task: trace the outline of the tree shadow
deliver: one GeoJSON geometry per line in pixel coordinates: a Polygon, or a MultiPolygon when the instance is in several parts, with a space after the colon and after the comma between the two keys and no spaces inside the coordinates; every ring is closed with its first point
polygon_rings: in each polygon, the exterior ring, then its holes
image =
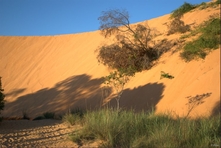
{"type": "MultiPolygon", "coordinates": [[[[140,86],[131,90],[131,89],[125,89],[120,99],[120,107],[124,109],[132,109],[135,111],[139,111],[137,112],[144,110],[146,111],[155,110],[155,108],[157,104],[163,96],[164,95],[162,95],[165,88],[165,85],[162,83],[149,83],[143,86],[140,86]]],[[[116,107],[116,101],[112,96],[112,98],[109,103],[109,106],[114,107],[116,107]]]]}
{"type": "Polygon", "coordinates": [[[35,117],[36,115],[40,115],[45,112],[63,113],[73,108],[80,108],[85,109],[93,107],[100,107],[101,101],[101,97],[100,99],[101,94],[100,85],[103,83],[102,78],[92,79],[91,80],[91,76],[84,74],[78,75],[70,77],[62,81],[57,83],[53,88],[45,88],[33,93],[18,97],[15,101],[11,102],[6,102],[5,111],[4,109],[3,115],[5,114],[8,116],[22,116],[23,113],[26,113],[30,117],[35,117]]]}
{"type": "MultiPolygon", "coordinates": [[[[68,112],[73,109],[90,110],[98,109],[103,107],[110,106],[115,107],[116,103],[115,99],[109,94],[112,94],[112,89],[108,87],[102,88],[103,78],[98,78],[92,79],[91,76],[84,74],[80,75],[76,75],[68,78],[55,84],[53,88],[44,88],[33,93],[18,97],[15,101],[11,102],[6,102],[4,111],[2,115],[5,117],[21,117],[25,114],[31,118],[41,115],[46,112],[53,112],[57,114],[63,114],[68,112]],[[107,102],[107,98],[111,98],[107,102]]],[[[123,94],[120,100],[120,107],[126,109],[134,109],[137,111],[143,110],[147,110],[151,109],[156,106],[156,105],[162,97],[162,94],[165,87],[162,83],[150,83],[143,86],[140,86],[134,89],[128,89],[124,90],[123,94]]]]}
{"type": "Polygon", "coordinates": [[[188,103],[186,104],[188,108],[188,111],[186,117],[187,118],[196,107],[204,103],[206,98],[207,98],[213,93],[209,92],[211,93],[205,93],[194,96],[190,96],[186,97],[188,99],[188,103]]]}
{"type": "Polygon", "coordinates": [[[215,116],[220,115],[220,108],[221,104],[220,106],[220,100],[216,102],[210,116],[215,116]]]}

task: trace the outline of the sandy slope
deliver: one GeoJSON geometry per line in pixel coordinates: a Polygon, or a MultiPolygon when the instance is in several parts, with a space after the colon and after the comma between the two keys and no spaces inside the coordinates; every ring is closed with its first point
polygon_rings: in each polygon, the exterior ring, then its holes
{"type": "MultiPolygon", "coordinates": [[[[59,113],[63,113],[73,108],[85,108],[89,109],[108,104],[115,105],[115,100],[109,101],[110,98],[104,98],[108,94],[107,90],[102,90],[102,77],[108,74],[107,68],[97,62],[95,51],[103,42],[104,38],[100,35],[99,31],[70,35],[49,36],[33,37],[0,37],[0,63],[0,76],[2,76],[3,85],[6,95],[6,105],[4,111],[2,112],[3,116],[21,116],[24,111],[31,117],[33,117],[47,111],[54,111],[59,113]]],[[[135,108],[136,110],[149,109],[153,106],[156,108],[156,112],[161,112],[170,111],[180,115],[186,115],[188,111],[187,98],[185,97],[192,96],[201,95],[205,93],[212,93],[210,96],[204,99],[204,103],[194,108],[191,114],[192,116],[199,115],[209,115],[214,112],[214,108],[219,108],[220,96],[220,49],[214,51],[204,60],[194,61],[187,64],[179,58],[179,52],[165,54],[160,60],[158,64],[150,70],[137,74],[129,83],[121,99],[121,106],[127,108],[135,108]],[[161,70],[167,72],[173,75],[175,78],[171,80],[167,79],[160,79],[160,74],[161,70]]],[[[219,9],[213,10],[196,10],[185,15],[183,19],[187,24],[192,24],[196,25],[201,23],[211,15],[219,12],[219,9]]],[[[166,27],[164,24],[170,20],[168,15],[147,21],[149,25],[155,28],[162,34],[159,38],[177,39],[180,36],[178,34],[166,36],[166,27]]]]}

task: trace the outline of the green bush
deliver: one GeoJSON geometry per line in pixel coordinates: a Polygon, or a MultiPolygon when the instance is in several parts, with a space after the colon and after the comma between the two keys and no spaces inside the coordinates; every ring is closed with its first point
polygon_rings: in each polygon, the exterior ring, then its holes
{"type": "Polygon", "coordinates": [[[185,60],[188,61],[192,60],[196,58],[200,58],[204,59],[209,51],[212,49],[216,49],[219,47],[220,41],[220,19],[218,18],[214,18],[205,22],[198,30],[200,30],[197,32],[202,34],[196,39],[187,43],[184,47],[184,51],[179,55],[185,60]]]}
{"type": "Polygon", "coordinates": [[[182,14],[184,14],[195,8],[196,8],[196,6],[186,2],[177,9],[172,12],[171,17],[172,18],[180,17],[184,15],[182,14]]]}

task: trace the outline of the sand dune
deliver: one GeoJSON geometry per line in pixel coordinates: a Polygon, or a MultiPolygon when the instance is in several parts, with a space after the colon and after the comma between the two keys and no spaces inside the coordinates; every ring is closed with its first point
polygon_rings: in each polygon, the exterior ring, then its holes
{"type": "MultiPolygon", "coordinates": [[[[105,105],[115,105],[115,100],[107,98],[108,90],[103,90],[102,77],[109,73],[108,69],[97,62],[95,51],[104,41],[111,42],[106,40],[101,36],[99,31],[69,35],[47,36],[23,37],[11,37],[0,36],[0,62],[0,76],[2,76],[3,86],[5,90],[6,98],[6,105],[2,115],[5,116],[21,116],[24,111],[31,117],[33,117],[47,111],[54,111],[60,113],[66,112],[70,109],[77,108],[98,108],[105,105]]],[[[168,111],[181,116],[188,114],[188,96],[202,95],[206,93],[211,93],[211,95],[205,98],[203,103],[193,109],[190,116],[208,116],[215,113],[215,109],[219,109],[220,95],[220,48],[210,53],[205,60],[194,61],[186,63],[179,58],[179,51],[174,53],[170,52],[164,54],[157,64],[151,70],[136,74],[128,84],[124,92],[120,101],[121,108],[133,108],[137,110],[147,110],[154,106],[157,113],[168,111]],[[167,72],[173,75],[175,79],[160,79],[160,74],[161,70],[167,72]]],[[[205,10],[195,10],[187,14],[182,18],[186,24],[192,24],[196,25],[201,23],[211,15],[219,13],[220,9],[207,9],[205,10]]],[[[162,35],[157,38],[177,39],[181,35],[177,34],[166,37],[166,32],[167,28],[164,24],[169,21],[169,14],[161,17],[149,20],[148,23],[151,27],[156,28],[162,35]]]]}

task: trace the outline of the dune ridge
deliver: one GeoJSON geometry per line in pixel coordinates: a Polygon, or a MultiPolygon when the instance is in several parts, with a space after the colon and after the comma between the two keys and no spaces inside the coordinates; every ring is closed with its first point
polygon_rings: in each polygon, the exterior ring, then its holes
{"type": "MultiPolygon", "coordinates": [[[[5,90],[6,98],[6,105],[4,111],[2,111],[2,116],[21,116],[25,111],[29,116],[34,117],[44,112],[53,111],[60,113],[64,113],[73,108],[83,108],[91,109],[106,105],[115,105],[115,100],[111,96],[108,91],[103,89],[102,81],[102,77],[108,75],[109,69],[97,62],[95,50],[105,42],[112,42],[112,40],[105,40],[98,30],[93,32],[83,33],[69,35],[22,37],[0,36],[0,62],[0,76],[2,76],[3,86],[5,90]]],[[[157,114],[168,111],[180,116],[185,116],[188,112],[188,96],[192,97],[206,93],[212,93],[209,97],[205,98],[203,103],[193,109],[190,116],[208,116],[217,112],[220,108],[220,49],[212,51],[204,60],[192,61],[186,64],[179,56],[179,51],[174,53],[172,51],[167,53],[162,56],[157,65],[150,70],[141,72],[136,74],[127,85],[120,101],[121,108],[133,108],[137,110],[147,110],[154,106],[157,114]],[[160,79],[160,71],[170,72],[175,78],[171,80],[167,79],[160,79]]],[[[194,10],[184,15],[183,19],[186,24],[199,24],[208,19],[211,15],[220,13],[220,9],[209,9],[203,10],[194,10]]],[[[149,26],[157,29],[162,34],[157,38],[161,39],[166,38],[171,39],[175,39],[179,38],[180,34],[175,34],[170,36],[166,36],[166,32],[167,28],[164,24],[169,21],[169,14],[164,16],[139,23],[148,22],[149,26]]]]}

